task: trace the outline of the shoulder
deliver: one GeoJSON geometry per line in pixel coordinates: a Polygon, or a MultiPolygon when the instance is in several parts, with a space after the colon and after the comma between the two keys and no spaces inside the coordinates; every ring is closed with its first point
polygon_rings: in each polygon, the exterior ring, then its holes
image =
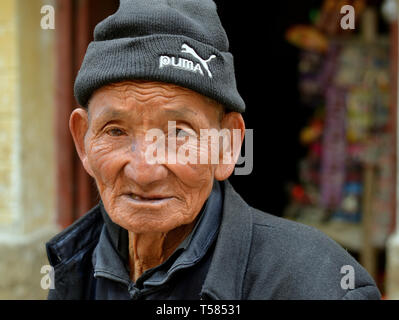
{"type": "Polygon", "coordinates": [[[380,295],[373,280],[364,268],[344,249],[340,245],[320,231],[312,227],[282,218],[277,217],[250,207],[250,213],[252,217],[252,238],[246,277],[247,290],[249,295],[261,295],[263,286],[269,287],[271,296],[276,299],[339,299],[343,298],[366,299],[379,299],[380,295]],[[341,285],[342,280],[348,270],[353,270],[354,278],[354,290],[347,289],[341,285]]]}
{"type": "Polygon", "coordinates": [[[46,243],[47,256],[50,263],[54,268],[54,289],[49,289],[48,299],[83,299],[88,297],[91,289],[92,274],[91,270],[92,266],[92,253],[98,241],[103,225],[103,220],[98,204],[83,216],[46,243]]]}
{"type": "Polygon", "coordinates": [[[70,259],[81,251],[85,249],[98,239],[103,224],[103,220],[98,204],[72,224],[56,235],[46,243],[47,254],[49,261],[53,266],[70,259]]]}

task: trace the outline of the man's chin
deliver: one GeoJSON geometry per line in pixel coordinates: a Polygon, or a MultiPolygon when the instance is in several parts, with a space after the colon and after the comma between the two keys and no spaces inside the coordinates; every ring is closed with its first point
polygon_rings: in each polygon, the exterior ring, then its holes
{"type": "Polygon", "coordinates": [[[141,221],[142,222],[132,222],[128,223],[124,222],[119,225],[128,231],[137,234],[145,234],[162,233],[166,233],[176,228],[178,226],[168,226],[162,225],[158,222],[154,221],[149,222],[145,222],[141,221]]]}
{"type": "Polygon", "coordinates": [[[136,233],[164,233],[169,231],[179,226],[179,223],[173,218],[173,214],[167,210],[162,210],[150,208],[134,210],[129,205],[125,205],[118,208],[114,210],[109,215],[112,221],[127,230],[136,233]]]}

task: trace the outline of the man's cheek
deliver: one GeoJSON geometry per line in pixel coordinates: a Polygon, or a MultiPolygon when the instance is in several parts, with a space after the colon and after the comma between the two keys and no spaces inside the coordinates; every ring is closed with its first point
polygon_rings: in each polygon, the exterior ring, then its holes
{"type": "Polygon", "coordinates": [[[187,142],[183,144],[178,144],[176,150],[177,150],[176,155],[176,162],[180,164],[187,164],[191,165],[202,164],[212,164],[217,163],[219,155],[218,146],[209,142],[196,140],[192,140],[187,142]]]}
{"type": "Polygon", "coordinates": [[[89,156],[89,161],[97,182],[106,185],[115,183],[115,179],[122,165],[123,154],[123,150],[114,148],[108,144],[102,144],[96,146],[91,149],[89,156]]]}
{"type": "Polygon", "coordinates": [[[220,155],[219,152],[219,145],[218,141],[213,139],[201,138],[200,143],[199,141],[198,152],[197,150],[198,155],[199,163],[203,165],[210,164],[208,165],[213,165],[218,164],[220,155]]]}
{"type": "Polygon", "coordinates": [[[210,180],[212,180],[213,165],[211,163],[211,158],[212,148],[211,144],[202,144],[196,143],[187,143],[183,146],[178,146],[177,159],[176,164],[169,164],[169,169],[186,185],[193,187],[198,187],[210,180]]]}
{"type": "Polygon", "coordinates": [[[210,181],[214,181],[212,179],[213,168],[211,165],[203,164],[197,164],[195,165],[187,163],[188,164],[178,164],[168,165],[169,170],[173,172],[176,175],[177,179],[181,181],[186,187],[191,188],[199,188],[210,181]]]}

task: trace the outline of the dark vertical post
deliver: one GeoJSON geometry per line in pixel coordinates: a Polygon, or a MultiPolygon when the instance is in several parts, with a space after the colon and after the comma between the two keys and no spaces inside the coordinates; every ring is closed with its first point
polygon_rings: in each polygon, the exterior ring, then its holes
{"type": "MultiPolygon", "coordinates": [[[[88,45],[92,39],[91,32],[92,34],[92,28],[90,24],[90,17],[91,9],[90,11],[91,1],[89,0],[78,0],[76,4],[75,34],[74,61],[75,61],[74,68],[74,74],[76,75],[81,65],[88,45]]],[[[86,172],[82,165],[75,151],[75,178],[76,184],[75,193],[76,217],[79,217],[85,214],[94,204],[94,193],[92,189],[92,179],[86,172]]]]}
{"type": "Polygon", "coordinates": [[[95,25],[109,15],[116,11],[119,3],[117,0],[100,1],[96,0],[57,0],[56,5],[56,97],[55,105],[56,107],[55,118],[56,146],[56,187],[57,201],[56,205],[57,215],[57,222],[63,229],[90,209],[99,199],[93,179],[86,173],[76,152],[69,129],[69,118],[73,109],[78,106],[73,94],[73,83],[82,61],[88,45],[92,39],[95,25]]]}
{"type": "Polygon", "coordinates": [[[74,166],[73,156],[74,148],[72,139],[69,133],[69,117],[74,101],[72,93],[73,75],[73,36],[72,32],[73,10],[73,1],[69,0],[58,0],[56,3],[56,49],[56,99],[55,104],[56,108],[55,117],[56,144],[55,148],[56,152],[56,200],[57,222],[61,227],[65,228],[74,221],[74,197],[73,164],[74,166]]]}

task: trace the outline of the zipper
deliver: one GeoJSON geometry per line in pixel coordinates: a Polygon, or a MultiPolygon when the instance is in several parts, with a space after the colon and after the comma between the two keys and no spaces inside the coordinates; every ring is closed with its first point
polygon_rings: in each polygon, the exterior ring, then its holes
{"type": "Polygon", "coordinates": [[[145,296],[147,296],[158,291],[164,290],[166,288],[170,286],[167,284],[160,286],[155,287],[151,289],[145,289],[147,288],[140,289],[136,287],[134,282],[131,281],[128,286],[128,293],[132,300],[137,300],[145,296]]]}

